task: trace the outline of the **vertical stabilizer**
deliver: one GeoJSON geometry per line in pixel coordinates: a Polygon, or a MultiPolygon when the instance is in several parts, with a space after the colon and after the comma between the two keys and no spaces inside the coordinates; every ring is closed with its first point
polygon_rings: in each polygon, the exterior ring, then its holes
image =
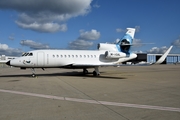
{"type": "Polygon", "coordinates": [[[127,28],[127,30],[126,34],[130,35],[132,38],[133,39],[134,39],[135,29],[136,28],[127,28]]]}
{"type": "Polygon", "coordinates": [[[131,47],[131,46],[133,42],[135,32],[135,28],[127,28],[127,32],[125,34],[118,43],[118,44],[120,47],[121,51],[127,53],[131,53],[129,52],[131,47]]]}
{"type": "Polygon", "coordinates": [[[170,46],[170,47],[158,60],[155,64],[160,64],[164,61],[171,50],[173,46],[170,46]]]}

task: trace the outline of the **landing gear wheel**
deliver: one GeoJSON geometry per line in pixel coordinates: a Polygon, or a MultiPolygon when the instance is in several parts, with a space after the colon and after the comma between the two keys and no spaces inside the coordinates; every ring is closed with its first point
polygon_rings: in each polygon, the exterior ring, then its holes
{"type": "Polygon", "coordinates": [[[95,71],[94,69],[93,74],[95,76],[99,76],[100,74],[98,67],[95,67],[95,71]]]}
{"type": "Polygon", "coordinates": [[[32,77],[36,77],[35,70],[34,68],[30,69],[32,70],[32,77]]]}
{"type": "Polygon", "coordinates": [[[36,77],[36,75],[34,74],[32,74],[32,77],[36,77]]]}
{"type": "Polygon", "coordinates": [[[83,73],[84,75],[88,74],[88,70],[87,69],[83,69],[83,73]]]}
{"type": "Polygon", "coordinates": [[[95,71],[93,71],[93,76],[99,76],[101,74],[99,74],[95,71]]]}

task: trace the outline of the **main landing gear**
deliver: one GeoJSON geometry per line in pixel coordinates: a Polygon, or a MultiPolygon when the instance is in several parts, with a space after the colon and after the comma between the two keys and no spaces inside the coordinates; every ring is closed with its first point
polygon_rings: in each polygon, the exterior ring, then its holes
{"type": "Polygon", "coordinates": [[[93,74],[95,76],[99,76],[100,74],[98,67],[95,67],[95,71],[94,69],[93,74]]]}
{"type": "Polygon", "coordinates": [[[83,74],[85,75],[88,74],[88,71],[85,67],[83,70],[83,74]]]}
{"type": "MultiPolygon", "coordinates": [[[[95,67],[95,70],[93,72],[93,76],[99,76],[100,74],[99,69],[98,68],[100,67],[95,67]]],[[[88,71],[85,67],[83,70],[83,74],[85,75],[88,74],[88,71]]]]}

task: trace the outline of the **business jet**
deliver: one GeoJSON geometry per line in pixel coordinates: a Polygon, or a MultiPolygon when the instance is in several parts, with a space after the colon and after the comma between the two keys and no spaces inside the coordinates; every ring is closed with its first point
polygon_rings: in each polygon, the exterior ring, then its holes
{"type": "Polygon", "coordinates": [[[17,58],[9,61],[6,64],[10,66],[19,67],[22,69],[31,68],[32,68],[32,76],[35,77],[35,68],[42,68],[44,71],[44,68],[60,68],[79,69],[83,69],[83,73],[86,74],[88,73],[88,68],[94,68],[93,74],[94,76],[98,76],[100,75],[99,68],[101,66],[114,66],[126,61],[128,61],[137,57],[138,56],[134,53],[130,52],[130,51],[132,44],[134,38],[135,30],[134,28],[127,28],[127,32],[125,34],[119,42],[115,44],[103,43],[99,43],[98,46],[98,50],[35,50],[27,52],[20,57],[17,58]]]}

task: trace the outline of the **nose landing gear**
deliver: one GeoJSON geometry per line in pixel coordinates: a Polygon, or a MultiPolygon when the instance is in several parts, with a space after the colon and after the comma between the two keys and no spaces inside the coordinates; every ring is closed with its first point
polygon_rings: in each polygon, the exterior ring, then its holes
{"type": "Polygon", "coordinates": [[[32,70],[32,77],[36,77],[35,70],[34,68],[30,69],[32,70]]]}

